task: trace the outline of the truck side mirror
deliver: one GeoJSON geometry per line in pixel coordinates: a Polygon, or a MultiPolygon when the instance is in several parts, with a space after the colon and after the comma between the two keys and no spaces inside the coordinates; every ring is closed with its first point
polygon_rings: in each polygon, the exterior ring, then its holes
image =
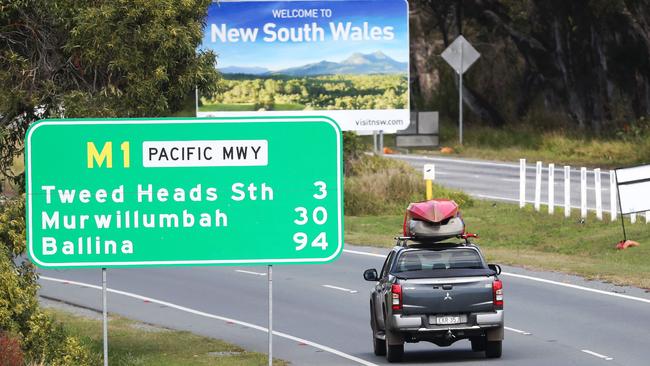
{"type": "Polygon", "coordinates": [[[495,264],[488,264],[489,269],[493,270],[496,274],[496,275],[500,275],[501,273],[501,267],[499,265],[495,264]]]}
{"type": "Polygon", "coordinates": [[[366,269],[368,270],[364,271],[363,276],[366,281],[378,281],[379,279],[379,277],[376,269],[366,269]]]}

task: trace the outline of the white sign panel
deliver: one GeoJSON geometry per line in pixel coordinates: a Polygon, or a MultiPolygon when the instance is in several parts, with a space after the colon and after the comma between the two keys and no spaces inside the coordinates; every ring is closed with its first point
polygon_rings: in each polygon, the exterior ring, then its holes
{"type": "Polygon", "coordinates": [[[615,170],[622,214],[627,214],[648,211],[650,211],[650,165],[619,169],[615,170]]]}
{"type": "Polygon", "coordinates": [[[197,117],[235,117],[265,112],[264,116],[326,116],[335,120],[343,130],[364,131],[392,131],[406,129],[410,122],[409,93],[409,43],[408,2],[404,0],[357,0],[335,1],[319,0],[263,1],[259,0],[233,1],[220,0],[209,4],[201,50],[213,52],[218,55],[216,68],[222,74],[218,85],[220,92],[213,96],[199,95],[197,103],[197,117]]]}

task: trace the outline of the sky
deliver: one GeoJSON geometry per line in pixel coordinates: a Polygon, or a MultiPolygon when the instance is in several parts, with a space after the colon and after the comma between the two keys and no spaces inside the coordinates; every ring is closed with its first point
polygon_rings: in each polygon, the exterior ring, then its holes
{"type": "Polygon", "coordinates": [[[210,4],[201,49],[213,49],[217,55],[218,68],[231,66],[250,67],[263,67],[274,71],[326,60],[336,62],[340,62],[356,52],[369,53],[380,51],[400,62],[408,62],[408,8],[405,0],[357,0],[335,1],[305,1],[266,1],[224,2],[210,4]],[[394,40],[333,41],[330,31],[329,22],[352,22],[354,26],[362,26],[365,21],[371,26],[385,27],[390,26],[394,27],[394,40]],[[277,31],[280,27],[293,28],[300,28],[305,24],[315,23],[325,30],[325,42],[265,42],[261,39],[266,35],[261,28],[268,23],[275,23],[277,31]],[[259,33],[255,42],[222,42],[217,38],[216,42],[211,42],[211,30],[214,23],[220,30],[224,23],[227,29],[252,28],[259,28],[259,33]],[[317,9],[318,18],[274,18],[273,9],[297,10],[317,9]],[[322,16],[331,12],[331,17],[322,16]]]}

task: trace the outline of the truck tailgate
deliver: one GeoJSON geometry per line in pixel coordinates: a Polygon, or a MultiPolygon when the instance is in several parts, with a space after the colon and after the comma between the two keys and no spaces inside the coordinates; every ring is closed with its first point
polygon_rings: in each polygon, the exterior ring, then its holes
{"type": "Polygon", "coordinates": [[[454,313],[487,312],[494,311],[492,287],[493,277],[479,277],[453,278],[419,279],[399,280],[402,286],[403,314],[409,315],[424,314],[450,314],[454,313]]]}

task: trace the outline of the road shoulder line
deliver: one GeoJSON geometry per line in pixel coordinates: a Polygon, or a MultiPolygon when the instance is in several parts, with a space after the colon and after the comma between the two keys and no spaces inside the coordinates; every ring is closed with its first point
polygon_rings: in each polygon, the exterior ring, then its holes
{"type": "MultiPolygon", "coordinates": [[[[267,333],[268,333],[268,328],[242,321],[200,311],[175,304],[152,298],[124,291],[108,288],[107,289],[108,292],[169,307],[178,310],[200,316],[232,323],[236,324],[267,333]]],[[[273,335],[297,342],[306,344],[313,347],[333,354],[365,366],[379,366],[373,363],[321,344],[297,337],[281,332],[273,331],[273,335]]],[[[44,276],[39,276],[39,279],[54,282],[81,286],[98,290],[102,290],[101,286],[94,285],[86,283],[44,276]]]]}

